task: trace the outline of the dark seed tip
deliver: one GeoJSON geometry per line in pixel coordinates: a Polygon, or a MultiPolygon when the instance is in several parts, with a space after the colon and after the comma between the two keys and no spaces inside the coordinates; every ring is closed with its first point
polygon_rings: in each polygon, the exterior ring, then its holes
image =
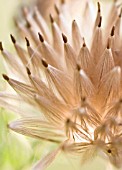
{"type": "Polygon", "coordinates": [[[83,37],[83,47],[86,47],[85,39],[83,37]]]}
{"type": "Polygon", "coordinates": [[[75,26],[77,24],[75,18],[72,22],[72,26],[75,26]]]}
{"type": "Polygon", "coordinates": [[[2,74],[3,78],[7,81],[9,81],[9,77],[5,74],[2,74]]]}
{"type": "Polygon", "coordinates": [[[25,37],[27,47],[28,46],[30,46],[29,40],[25,37]]]}
{"type": "Polygon", "coordinates": [[[10,35],[11,39],[14,44],[16,43],[16,41],[13,35],[11,33],[10,35]]]}
{"type": "Polygon", "coordinates": [[[3,51],[2,41],[1,43],[0,41],[0,50],[3,51]]]}
{"type": "Polygon", "coordinates": [[[98,8],[98,12],[102,11],[101,10],[100,4],[101,3],[97,2],[98,8]]]}
{"type": "Polygon", "coordinates": [[[108,149],[107,152],[110,153],[112,152],[111,149],[108,149]]]}
{"type": "Polygon", "coordinates": [[[102,20],[102,16],[100,16],[100,20],[98,26],[99,27],[101,27],[102,20]]]}
{"type": "Polygon", "coordinates": [[[26,66],[27,74],[30,75],[31,75],[30,69],[27,67],[26,66]]]}
{"type": "Polygon", "coordinates": [[[85,41],[83,44],[83,47],[86,47],[85,41]]]}
{"type": "Polygon", "coordinates": [[[77,23],[76,22],[75,18],[72,23],[75,24],[73,23],[77,23]]]}
{"type": "Polygon", "coordinates": [[[55,10],[58,15],[60,14],[59,10],[56,4],[54,6],[55,10]]]}
{"type": "Polygon", "coordinates": [[[109,41],[108,39],[107,48],[108,49],[110,49],[110,46],[109,41]]]}
{"type": "Polygon", "coordinates": [[[38,32],[39,38],[39,39],[43,44],[44,40],[43,36],[39,33],[38,32]]]}
{"type": "Polygon", "coordinates": [[[119,16],[120,19],[122,15],[122,8],[121,8],[119,16]]]}
{"type": "Polygon", "coordinates": [[[68,43],[66,42],[68,41],[66,36],[62,33],[62,36],[64,43],[68,43]]]}
{"type": "Polygon", "coordinates": [[[113,26],[111,32],[111,36],[114,36],[115,30],[115,26],[113,26]]]}
{"type": "Polygon", "coordinates": [[[77,64],[76,67],[79,72],[81,69],[79,64],[77,64]]]}
{"type": "Polygon", "coordinates": [[[26,20],[26,26],[28,29],[31,28],[31,24],[26,20]]]}
{"type": "Polygon", "coordinates": [[[66,124],[68,124],[72,121],[68,118],[67,117],[66,124]]]}
{"type": "Polygon", "coordinates": [[[51,23],[55,22],[54,21],[54,20],[51,14],[50,15],[49,14],[51,23]]]}
{"type": "Polygon", "coordinates": [[[82,98],[81,96],[81,101],[84,102],[86,101],[86,97],[84,95],[82,98]]]}
{"type": "Polygon", "coordinates": [[[47,68],[48,66],[48,65],[46,61],[42,59],[42,62],[43,66],[47,68]]]}

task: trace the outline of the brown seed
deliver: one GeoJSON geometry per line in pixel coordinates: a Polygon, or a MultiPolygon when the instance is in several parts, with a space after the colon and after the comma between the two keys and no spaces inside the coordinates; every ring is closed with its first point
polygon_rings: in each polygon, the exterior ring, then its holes
{"type": "Polygon", "coordinates": [[[10,35],[11,39],[14,45],[16,42],[16,41],[13,35],[11,33],[10,35]]]}
{"type": "Polygon", "coordinates": [[[0,50],[3,51],[2,41],[1,43],[0,41],[0,50]]]}
{"type": "Polygon", "coordinates": [[[27,67],[26,66],[27,74],[30,75],[31,75],[30,69],[27,67]]]}
{"type": "Polygon", "coordinates": [[[29,40],[25,37],[27,47],[28,46],[30,46],[29,40]]]}
{"type": "Polygon", "coordinates": [[[102,20],[102,16],[100,16],[100,20],[98,26],[99,27],[101,27],[102,20]]]}
{"type": "Polygon", "coordinates": [[[115,26],[113,26],[111,32],[111,36],[114,36],[115,30],[115,26]]]}
{"type": "Polygon", "coordinates": [[[45,60],[42,59],[42,62],[43,66],[47,68],[48,66],[48,65],[45,60]]]}
{"type": "Polygon", "coordinates": [[[9,81],[9,77],[5,74],[2,74],[3,78],[7,81],[9,81]]]}
{"type": "Polygon", "coordinates": [[[39,38],[39,39],[43,44],[44,40],[43,36],[39,33],[38,32],[39,38]]]}
{"type": "Polygon", "coordinates": [[[68,41],[66,36],[62,33],[62,36],[64,43],[68,43],[66,42],[68,41]]]}

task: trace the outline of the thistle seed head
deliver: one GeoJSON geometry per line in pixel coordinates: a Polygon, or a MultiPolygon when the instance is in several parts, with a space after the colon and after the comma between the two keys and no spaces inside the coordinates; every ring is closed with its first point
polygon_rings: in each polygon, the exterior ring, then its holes
{"type": "MultiPolygon", "coordinates": [[[[47,156],[45,161],[51,162],[59,151],[70,152],[86,158],[86,160],[89,159],[95,155],[96,151],[100,150],[106,154],[112,164],[117,167],[122,167],[121,159],[122,157],[122,104],[121,100],[122,96],[122,77],[121,73],[122,65],[122,51],[121,18],[120,5],[117,5],[117,1],[112,3],[112,9],[108,13],[108,17],[104,17],[104,10],[99,2],[97,11],[91,0],[89,2],[78,0],[77,3],[74,1],[62,1],[54,5],[54,1],[51,0],[48,5],[48,1],[38,1],[41,9],[26,10],[22,19],[26,24],[18,23],[17,26],[20,31],[21,36],[26,40],[26,50],[20,45],[18,40],[16,40],[12,34],[11,39],[17,54],[17,58],[3,48],[1,41],[0,44],[0,50],[14,77],[3,74],[3,77],[9,84],[20,96],[19,100],[21,100],[25,102],[35,109],[41,112],[40,116],[33,114],[30,118],[29,111],[27,116],[11,123],[10,122],[9,128],[21,134],[40,139],[58,143],[60,145],[58,150],[55,151],[47,156]],[[45,10],[48,9],[50,4],[50,12],[47,19],[48,12],[45,10]],[[49,15],[50,17],[51,31],[49,27],[49,15]],[[45,118],[41,117],[42,113],[45,118]]],[[[0,98],[0,106],[5,107],[12,108],[10,103],[4,104],[4,96],[0,98]]],[[[44,169],[47,165],[43,163],[35,167],[44,165],[44,169]]],[[[18,95],[13,97],[18,101],[18,95]]]]}

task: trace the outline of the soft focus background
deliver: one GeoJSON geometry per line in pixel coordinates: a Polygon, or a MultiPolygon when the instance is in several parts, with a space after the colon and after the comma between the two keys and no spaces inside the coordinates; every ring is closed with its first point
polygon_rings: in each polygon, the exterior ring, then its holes
{"type": "MultiPolygon", "coordinates": [[[[55,148],[57,146],[53,144],[48,142],[40,141],[29,138],[27,138],[21,135],[12,132],[7,129],[7,123],[12,120],[16,119],[17,116],[13,113],[9,111],[2,108],[0,108],[0,170],[30,170],[33,164],[39,159],[55,148]]],[[[11,32],[14,36],[15,35],[17,31],[14,25],[13,19],[13,15],[14,16],[18,14],[18,10],[25,1],[20,0],[0,0],[0,41],[2,41],[5,49],[6,48],[12,51],[12,44],[10,40],[10,34],[11,32]]],[[[71,157],[68,155],[60,154],[47,170],[89,170],[87,169],[94,170],[105,170],[106,163],[104,159],[98,158],[97,158],[93,161],[89,162],[85,165],[81,167],[80,161],[75,158],[71,157]]],[[[1,74],[6,72],[4,67],[3,64],[2,56],[0,54],[0,90],[1,92],[5,88],[6,84],[4,80],[2,78],[1,74]]],[[[26,0],[28,4],[28,2],[30,1],[26,0]]]]}

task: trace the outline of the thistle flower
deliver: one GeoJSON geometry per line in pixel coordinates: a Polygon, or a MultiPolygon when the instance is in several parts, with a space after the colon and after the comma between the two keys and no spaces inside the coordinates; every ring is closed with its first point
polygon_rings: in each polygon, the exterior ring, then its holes
{"type": "Polygon", "coordinates": [[[11,94],[7,93],[0,93],[0,105],[6,108],[19,113],[21,118],[10,123],[9,128],[18,133],[35,138],[57,143],[59,144],[59,148],[50,153],[43,159],[37,163],[33,169],[44,169],[49,165],[60,151],[67,153],[75,154],[81,157],[83,162],[96,155],[97,152],[103,152],[113,165],[118,168],[122,167],[121,157],[122,159],[122,95],[122,80],[121,73],[122,61],[121,57],[122,53],[121,20],[121,5],[118,1],[114,1],[108,15],[104,18],[103,13],[105,12],[101,9],[101,5],[98,1],[98,9],[96,13],[94,4],[89,0],[81,1],[79,0],[75,1],[63,2],[54,6],[55,14],[50,14],[50,26],[47,20],[46,21],[35,6],[33,9],[24,8],[23,13],[24,21],[15,22],[22,36],[25,37],[27,50],[20,46],[12,34],[11,39],[17,54],[17,58],[4,49],[2,43],[0,43],[1,52],[10,69],[10,76],[3,74],[3,77],[16,92],[11,94]],[[19,101],[23,103],[23,107],[29,106],[24,113],[18,105],[13,104],[19,101]],[[30,109],[33,107],[35,112],[30,109]]]}

